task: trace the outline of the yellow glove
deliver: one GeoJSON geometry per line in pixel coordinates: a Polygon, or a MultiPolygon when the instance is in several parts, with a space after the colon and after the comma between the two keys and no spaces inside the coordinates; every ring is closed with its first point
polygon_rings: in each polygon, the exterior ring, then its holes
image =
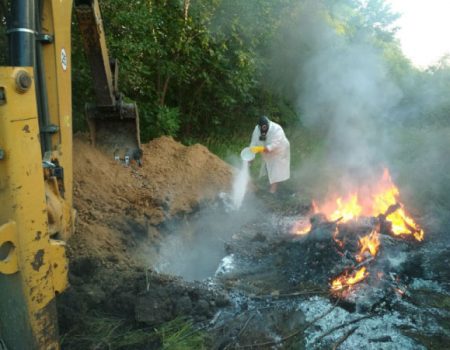
{"type": "Polygon", "coordinates": [[[260,153],[263,152],[265,147],[263,146],[254,146],[250,148],[252,152],[256,154],[256,153],[260,153]]]}

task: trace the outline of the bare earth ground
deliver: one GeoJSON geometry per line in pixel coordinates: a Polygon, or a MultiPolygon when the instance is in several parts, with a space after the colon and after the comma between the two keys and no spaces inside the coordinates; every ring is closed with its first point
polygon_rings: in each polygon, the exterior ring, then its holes
{"type": "Polygon", "coordinates": [[[85,136],[79,134],[74,141],[74,205],[78,212],[76,232],[68,242],[69,276],[71,287],[58,298],[58,313],[63,349],[204,349],[205,342],[180,345],[189,336],[207,332],[206,349],[356,349],[442,349],[448,347],[450,336],[450,277],[448,269],[448,245],[442,246],[431,241],[419,246],[384,237],[382,252],[372,267],[382,271],[387,281],[361,283],[352,297],[343,299],[329,293],[329,280],[347,264],[346,254],[339,253],[332,238],[334,229],[327,221],[303,239],[289,234],[293,222],[309,211],[310,203],[299,193],[290,192],[274,198],[262,191],[256,195],[248,194],[240,211],[226,212],[217,198],[220,192],[230,192],[233,172],[231,167],[200,145],[186,147],[165,136],[144,145],[144,166],[140,168],[134,164],[127,167],[92,147],[85,136]],[[218,245],[222,264],[201,282],[189,282],[178,277],[155,272],[138,258],[142,246],[154,246],[162,252],[167,246],[172,258],[199,271],[212,261],[204,258],[218,245]],[[195,325],[195,330],[180,334],[185,325],[184,319],[173,327],[179,342],[171,345],[165,342],[161,326],[187,316],[195,325]],[[187,223],[181,230],[172,231],[172,235],[186,236],[181,245],[164,246],[165,228],[187,223]],[[391,261],[391,257],[405,257],[401,259],[391,261]],[[206,211],[209,220],[202,220],[206,211]],[[147,335],[155,332],[154,338],[147,335]]]}

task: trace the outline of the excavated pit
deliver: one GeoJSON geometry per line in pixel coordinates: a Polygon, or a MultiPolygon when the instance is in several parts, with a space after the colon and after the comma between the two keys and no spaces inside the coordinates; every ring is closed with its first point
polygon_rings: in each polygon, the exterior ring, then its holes
{"type": "MultiPolygon", "coordinates": [[[[446,233],[428,233],[424,243],[393,237],[385,230],[380,233],[380,249],[374,260],[367,256],[363,263],[370,274],[363,282],[337,292],[330,289],[331,280],[349,268],[355,268],[358,237],[380,223],[378,218],[369,218],[353,225],[329,222],[319,215],[309,215],[310,206],[293,193],[274,197],[264,193],[248,194],[240,210],[230,210],[227,199],[232,169],[201,146],[185,147],[168,138],[159,139],[148,145],[143,168],[124,166],[91,149],[83,137],[76,139],[75,205],[79,214],[78,230],[69,242],[70,288],[58,298],[61,334],[64,334],[63,349],[92,349],[92,342],[79,334],[88,334],[86,319],[99,316],[115,317],[130,327],[152,329],[179,317],[191,319],[195,329],[207,335],[209,349],[326,349],[443,349],[450,342],[450,282],[448,244],[441,239],[446,233]],[[314,225],[308,235],[291,234],[295,222],[310,222],[314,225]],[[345,241],[345,248],[340,247],[334,238],[337,225],[340,239],[345,241]]],[[[135,349],[161,349],[161,341],[156,339],[135,349]]],[[[99,349],[112,347],[106,340],[95,345],[99,349]]]]}

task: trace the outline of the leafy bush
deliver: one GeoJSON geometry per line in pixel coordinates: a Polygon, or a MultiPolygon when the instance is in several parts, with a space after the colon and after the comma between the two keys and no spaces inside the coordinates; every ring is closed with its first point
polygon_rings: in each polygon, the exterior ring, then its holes
{"type": "Polygon", "coordinates": [[[179,130],[181,122],[180,118],[180,114],[178,108],[173,108],[165,106],[162,106],[157,109],[157,112],[155,116],[149,119],[149,114],[145,114],[143,120],[144,122],[141,128],[141,133],[144,140],[147,140],[164,135],[176,137],[179,130]]]}

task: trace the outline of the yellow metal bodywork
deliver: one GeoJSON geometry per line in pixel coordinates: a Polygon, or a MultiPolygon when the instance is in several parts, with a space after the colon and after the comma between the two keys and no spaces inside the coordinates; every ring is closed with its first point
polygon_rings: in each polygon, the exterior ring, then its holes
{"type": "MultiPolygon", "coordinates": [[[[72,149],[72,115],[71,72],[71,30],[72,0],[46,0],[44,4],[42,22],[43,33],[53,35],[54,39],[52,44],[43,46],[44,65],[49,109],[50,123],[59,126],[59,132],[52,135],[52,142],[51,159],[56,160],[64,170],[64,199],[60,194],[59,199],[61,209],[60,226],[57,230],[61,239],[67,240],[73,232],[75,214],[72,208],[73,178],[72,149]]],[[[46,188],[54,188],[52,183],[46,188]]]]}
{"type": "Polygon", "coordinates": [[[5,91],[7,104],[0,106],[0,147],[4,152],[4,156],[0,163],[0,200],[2,204],[0,212],[0,247],[6,244],[12,244],[14,248],[3,262],[3,267],[0,271],[0,333],[9,348],[26,349],[30,348],[43,349],[57,349],[59,345],[56,312],[56,306],[54,302],[55,292],[63,290],[67,284],[67,263],[64,250],[64,243],[52,240],[49,234],[47,207],[42,159],[39,138],[39,131],[34,84],[26,93],[18,93],[15,88],[15,76],[19,70],[27,70],[30,76],[34,76],[31,68],[23,68],[1,67],[0,72],[0,82],[5,91]]]}
{"type": "Polygon", "coordinates": [[[18,247],[16,223],[11,221],[0,227],[0,247],[5,247],[5,255],[1,261],[0,259],[0,273],[7,275],[15,273],[19,270],[18,263],[18,258],[15,252],[16,247],[18,247]]]}
{"type": "Polygon", "coordinates": [[[5,97],[0,105],[0,207],[0,339],[4,341],[8,349],[59,349],[59,337],[55,298],[56,294],[66,289],[68,265],[65,252],[65,241],[73,231],[75,215],[72,206],[72,137],[70,39],[72,1],[60,0],[43,0],[42,33],[53,36],[53,42],[43,45],[43,57],[50,123],[58,127],[57,132],[51,135],[51,149],[42,155],[33,68],[29,67],[0,67],[0,88],[5,97]],[[27,91],[20,91],[16,87],[16,77],[19,71],[27,73],[33,82],[27,91]],[[48,169],[43,168],[43,159],[64,168],[64,176],[58,178],[48,169]]]}

